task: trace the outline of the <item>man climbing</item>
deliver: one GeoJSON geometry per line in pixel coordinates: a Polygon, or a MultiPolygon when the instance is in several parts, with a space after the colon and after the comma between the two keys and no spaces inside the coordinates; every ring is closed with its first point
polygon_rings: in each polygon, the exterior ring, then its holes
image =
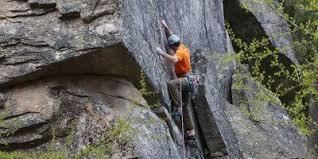
{"type": "Polygon", "coordinates": [[[190,91],[189,90],[191,86],[191,81],[187,77],[190,73],[192,69],[191,66],[190,56],[190,52],[188,48],[183,44],[181,42],[178,36],[174,35],[169,28],[164,20],[162,20],[162,24],[165,30],[166,35],[168,42],[169,48],[173,50],[173,55],[167,54],[161,48],[157,48],[158,53],[166,59],[175,66],[175,72],[178,78],[172,80],[167,83],[169,92],[174,108],[177,112],[177,114],[183,114],[184,128],[186,132],[186,139],[195,139],[195,133],[193,123],[191,122],[189,114],[187,109],[182,109],[186,103],[182,103],[182,92],[190,91]]]}

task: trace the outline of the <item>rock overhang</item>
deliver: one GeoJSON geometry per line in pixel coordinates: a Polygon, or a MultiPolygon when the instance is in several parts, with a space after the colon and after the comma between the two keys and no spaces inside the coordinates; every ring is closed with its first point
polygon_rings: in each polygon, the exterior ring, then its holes
{"type": "Polygon", "coordinates": [[[1,60],[0,71],[1,69],[0,80],[1,85],[6,85],[12,81],[24,81],[24,77],[35,77],[46,68],[71,59],[78,57],[85,54],[93,54],[102,49],[117,46],[121,46],[127,49],[128,54],[145,73],[150,84],[153,88],[153,91],[161,95],[164,102],[169,103],[165,82],[171,78],[171,67],[154,51],[157,46],[165,47],[165,37],[160,26],[160,19],[166,19],[175,33],[179,35],[191,50],[193,52],[198,49],[206,48],[212,53],[224,54],[232,50],[222,42],[228,43],[228,38],[224,26],[221,1],[215,1],[211,2],[190,0],[185,2],[192,5],[184,5],[180,2],[156,1],[143,2],[135,0],[131,1],[126,0],[76,1],[56,0],[58,1],[47,0],[43,1],[35,0],[30,1],[19,1],[2,2],[10,6],[4,16],[5,18],[0,21],[1,25],[0,30],[3,34],[0,37],[0,45],[4,54],[1,60]],[[73,16],[75,12],[81,16],[73,16]],[[66,19],[58,18],[64,15],[66,19]],[[191,9],[194,13],[186,12],[191,9]],[[217,13],[215,12],[218,8],[221,10],[217,13]]]}
{"type": "MultiPolygon", "coordinates": [[[[113,12],[104,12],[102,6],[106,7],[110,4],[102,0],[98,4],[96,0],[92,1],[82,0],[90,9],[100,11],[92,12],[87,12],[87,17],[83,18],[84,13],[82,9],[79,18],[77,13],[78,9],[69,12],[62,7],[57,10],[52,9],[53,5],[42,7],[41,1],[34,1],[39,6],[25,9],[25,15],[17,15],[1,22],[3,24],[0,28],[4,34],[0,39],[0,44],[5,53],[0,65],[2,72],[2,86],[10,86],[48,76],[79,75],[83,74],[108,75],[125,77],[136,84],[139,80],[140,70],[144,71],[153,91],[159,94],[165,103],[170,103],[166,89],[166,83],[171,77],[171,66],[154,51],[157,46],[165,47],[165,36],[160,24],[160,19],[166,19],[174,32],[180,36],[190,49],[193,55],[197,49],[206,49],[209,54],[225,54],[232,51],[230,42],[224,27],[222,7],[222,1],[188,0],[183,2],[192,5],[185,5],[178,1],[142,1],[132,0],[112,1],[120,7],[113,12]],[[64,14],[69,16],[61,19],[60,11],[64,14]],[[7,30],[11,25],[15,30],[7,30]],[[31,10],[32,14],[26,12],[31,10]]],[[[226,77],[223,87],[229,87],[228,81],[231,76],[231,71],[225,72],[224,77],[226,77]]],[[[65,1],[55,1],[59,3],[54,7],[59,7],[65,1]]],[[[48,3],[54,2],[47,0],[48,3]]]]}

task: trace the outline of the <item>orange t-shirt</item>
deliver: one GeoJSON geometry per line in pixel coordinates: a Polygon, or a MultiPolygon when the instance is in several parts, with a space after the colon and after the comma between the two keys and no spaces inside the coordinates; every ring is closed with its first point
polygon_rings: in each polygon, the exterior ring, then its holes
{"type": "Polygon", "coordinates": [[[192,70],[191,66],[190,55],[190,51],[184,44],[180,44],[180,45],[176,51],[176,54],[175,54],[178,59],[178,61],[175,65],[175,72],[178,77],[181,77],[188,73],[192,70]]]}

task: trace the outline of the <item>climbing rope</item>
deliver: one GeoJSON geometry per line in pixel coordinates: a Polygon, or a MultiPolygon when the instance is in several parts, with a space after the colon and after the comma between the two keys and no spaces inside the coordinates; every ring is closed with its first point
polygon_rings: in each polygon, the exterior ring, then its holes
{"type": "MultiPolygon", "coordinates": [[[[182,145],[180,145],[177,143],[179,146],[182,146],[182,158],[185,159],[186,159],[186,150],[185,133],[184,120],[183,107],[184,109],[183,104],[183,98],[182,83],[181,78],[179,78],[180,94],[180,105],[181,109],[179,112],[178,107],[176,112],[180,114],[179,115],[181,118],[181,131],[183,139],[183,143],[180,144],[182,145]]],[[[191,77],[186,77],[187,81],[188,79],[189,85],[190,85],[198,83],[198,78],[194,75],[189,76],[191,77]],[[195,80],[191,81],[191,79],[192,78],[195,80]]],[[[193,87],[189,86],[190,90],[188,91],[192,92],[193,87]]],[[[176,140],[176,135],[174,132],[173,134],[176,140]]],[[[197,148],[200,152],[199,147],[197,147],[197,148]]],[[[187,107],[184,108],[187,109],[187,107]]]]}
{"type": "Polygon", "coordinates": [[[181,114],[181,124],[182,130],[183,142],[183,146],[182,151],[183,159],[186,159],[186,151],[185,142],[184,127],[183,111],[182,95],[182,83],[180,78],[179,77],[180,83],[179,81],[180,85],[180,98],[181,114]]]}

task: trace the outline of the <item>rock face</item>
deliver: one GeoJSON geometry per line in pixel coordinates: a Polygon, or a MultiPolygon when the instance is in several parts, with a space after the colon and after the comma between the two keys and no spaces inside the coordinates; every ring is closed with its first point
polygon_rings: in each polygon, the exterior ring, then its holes
{"type": "MultiPolygon", "coordinates": [[[[123,19],[124,37],[124,44],[132,54],[148,75],[156,89],[165,97],[165,102],[167,99],[165,83],[169,77],[171,69],[167,65],[166,61],[160,57],[155,52],[155,46],[165,47],[166,42],[166,38],[163,34],[164,32],[160,26],[160,20],[165,19],[175,34],[179,35],[182,40],[190,49],[193,54],[196,50],[204,48],[208,51],[214,54],[225,54],[231,51],[232,47],[231,45],[223,45],[230,43],[224,25],[224,20],[222,8],[223,6],[222,1],[218,0],[209,1],[203,0],[170,1],[144,1],[132,0],[130,1],[126,0],[122,1],[123,9],[122,15],[123,19]]],[[[231,72],[227,72],[228,78],[231,76],[231,72]]],[[[223,86],[229,88],[225,81],[223,86]]]]}
{"type": "MultiPolygon", "coordinates": [[[[270,3],[253,1],[244,0],[240,0],[241,3],[244,4],[249,11],[252,12],[259,22],[268,36],[273,46],[277,48],[293,62],[293,63],[298,64],[298,62],[295,56],[295,52],[293,49],[293,43],[292,36],[290,32],[289,26],[286,20],[276,11],[275,10],[274,6],[269,4],[270,3]]],[[[273,3],[277,2],[279,1],[273,1],[275,2],[273,3]]]]}
{"type": "MultiPolygon", "coordinates": [[[[1,8],[5,12],[1,14],[0,29],[0,44],[3,55],[0,68],[1,72],[0,79],[0,83],[13,82],[17,80],[27,80],[29,74],[42,70],[52,64],[88,53],[92,53],[102,48],[106,49],[121,42],[120,38],[121,20],[117,15],[120,10],[118,2],[114,1],[105,1],[99,4],[95,1],[84,1],[80,2],[80,12],[78,12],[79,17],[74,18],[69,22],[58,18],[66,14],[62,8],[78,5],[74,2],[46,0],[31,0],[26,2],[20,1],[2,1],[1,8]],[[92,19],[102,16],[98,21],[92,19]]],[[[33,79],[43,76],[50,76],[50,72],[46,71],[29,77],[33,79]]]]}
{"type": "MultiPolygon", "coordinates": [[[[254,39],[263,40],[258,38],[267,38],[270,40],[272,47],[280,49],[280,51],[291,63],[298,64],[298,62],[295,56],[295,52],[293,49],[293,41],[292,36],[290,32],[289,26],[285,19],[269,4],[270,2],[261,1],[253,0],[235,0],[233,1],[229,0],[225,0],[225,11],[227,19],[236,34],[248,42],[250,42],[254,39]]],[[[276,1],[272,2],[275,3],[276,1]]]]}
{"type": "Polygon", "coordinates": [[[232,83],[232,88],[231,92],[233,105],[227,102],[221,97],[219,89],[220,85],[212,81],[218,81],[218,77],[215,65],[210,56],[204,52],[196,52],[194,59],[195,73],[202,76],[201,83],[195,92],[194,97],[195,110],[201,127],[203,127],[202,134],[212,156],[222,153],[230,158],[255,158],[259,159],[284,158],[300,158],[306,155],[307,149],[307,141],[305,137],[300,135],[277,97],[258,83],[253,81],[250,76],[247,69],[240,65],[236,66],[236,70],[233,76],[232,83]]]}
{"type": "Polygon", "coordinates": [[[234,105],[228,104],[226,106],[226,112],[237,137],[240,143],[240,148],[245,158],[301,158],[305,156],[307,151],[307,139],[299,134],[296,128],[293,124],[286,111],[282,109],[283,107],[280,101],[274,94],[252,79],[246,67],[240,65],[236,70],[233,76],[232,95],[234,105]]]}
{"type": "Polygon", "coordinates": [[[46,148],[49,146],[59,148],[64,148],[60,145],[66,144],[69,135],[72,139],[65,148],[72,152],[77,152],[89,145],[99,143],[105,133],[113,127],[113,122],[119,120],[124,120],[134,130],[126,133],[131,133],[131,152],[127,154],[132,156],[125,156],[124,149],[120,153],[112,154],[111,158],[127,158],[137,156],[144,158],[180,158],[177,147],[172,140],[165,124],[147,108],[147,103],[136,88],[129,82],[125,80],[100,76],[68,76],[70,77],[49,78],[15,87],[6,93],[8,97],[7,101],[2,112],[3,120],[1,123],[1,133],[0,148],[3,150],[38,148],[46,148]],[[54,131],[55,142],[50,141],[53,136],[52,131],[54,131]]]}
{"type": "MultiPolygon", "coordinates": [[[[67,150],[77,152],[91,144],[96,144],[122,119],[129,122],[130,127],[135,130],[131,135],[129,144],[115,145],[113,149],[118,150],[107,154],[114,158],[149,158],[176,159],[181,158],[182,138],[170,116],[166,111],[164,115],[170,128],[170,134],[165,123],[152,113],[147,104],[161,104],[169,108],[169,99],[165,83],[171,79],[171,67],[154,49],[159,46],[165,48],[166,38],[159,21],[165,19],[171,28],[190,49],[195,61],[194,72],[203,75],[202,83],[196,91],[193,103],[198,123],[198,131],[202,137],[199,147],[205,150],[192,159],[207,153],[206,158],[226,157],[231,158],[247,158],[251,152],[248,141],[255,141],[247,139],[237,126],[230,114],[236,110],[225,103],[232,100],[231,86],[234,62],[223,67],[220,62],[213,62],[209,57],[213,55],[223,55],[234,51],[224,26],[223,4],[221,0],[180,0],[176,1],[162,0],[75,0],[13,0],[11,1],[0,1],[0,108],[4,116],[0,126],[0,150],[44,150],[51,146],[48,142],[56,136],[52,146],[57,148],[70,144],[67,150]],[[135,87],[139,83],[141,70],[145,73],[149,89],[155,93],[145,99],[135,87]],[[69,132],[74,132],[72,143],[68,143],[69,132]]],[[[281,151],[288,156],[303,156],[303,149],[293,153],[295,147],[285,141],[292,141],[298,145],[304,142],[295,133],[293,125],[283,126],[272,132],[285,134],[285,130],[290,128],[292,135],[277,137],[287,148],[281,151]]],[[[273,128],[268,126],[267,133],[260,132],[264,136],[276,135],[268,131],[273,128]]],[[[253,122],[242,117],[242,121],[254,126],[253,122]]],[[[258,134],[260,130],[255,126],[251,130],[258,134]]],[[[252,143],[260,150],[263,146],[252,143]]]]}
{"type": "Polygon", "coordinates": [[[202,133],[203,135],[211,156],[216,157],[215,155],[220,153],[224,155],[228,155],[230,159],[231,158],[241,158],[242,156],[239,147],[239,142],[236,137],[235,133],[231,127],[231,123],[226,115],[224,110],[226,102],[220,93],[220,85],[214,81],[218,81],[218,76],[215,65],[211,59],[208,53],[201,51],[197,51],[194,57],[194,66],[195,74],[202,76],[201,83],[195,91],[194,94],[194,109],[197,114],[199,123],[202,128],[202,133]]]}
{"type": "MultiPolygon", "coordinates": [[[[161,19],[166,19],[173,31],[181,37],[183,41],[193,52],[198,49],[204,48],[216,54],[224,54],[230,51],[229,39],[225,30],[222,8],[222,1],[217,0],[211,1],[200,0],[170,1],[160,1],[118,0],[81,0],[77,1],[59,0],[36,0],[18,1],[1,1],[0,30],[0,87],[10,92],[12,91],[11,87],[20,85],[29,81],[49,77],[66,76],[93,75],[97,76],[108,75],[125,78],[136,85],[140,78],[140,70],[144,71],[152,89],[156,94],[155,99],[159,99],[167,105],[169,100],[166,88],[166,82],[171,76],[171,70],[167,63],[154,51],[157,46],[165,47],[166,39],[159,23],[161,19]]],[[[45,123],[48,118],[43,119],[31,114],[27,119],[42,119],[36,122],[45,123]]],[[[229,80],[224,80],[224,90],[229,90],[229,80]]],[[[227,72],[227,79],[231,78],[231,72],[227,72]]],[[[37,136],[41,142],[43,137],[37,136]]],[[[43,102],[50,100],[43,98],[43,102]]],[[[150,99],[149,102],[157,102],[150,99]]],[[[167,150],[164,154],[171,152],[167,150]]],[[[142,143],[139,148],[143,148],[142,143]]],[[[179,153],[172,151],[177,155],[179,153]]]]}
{"type": "MultiPolygon", "coordinates": [[[[146,74],[157,93],[162,94],[163,100],[168,103],[168,96],[166,92],[165,82],[170,78],[170,67],[167,67],[167,63],[154,51],[157,46],[164,46],[165,37],[159,23],[161,19],[166,19],[174,32],[179,35],[184,42],[190,47],[191,51],[198,49],[205,48],[210,52],[223,54],[229,51],[228,45],[223,45],[229,41],[224,27],[224,21],[222,9],[222,1],[217,0],[211,1],[199,0],[190,0],[177,2],[163,1],[147,1],[147,2],[135,0],[130,1],[126,0],[121,1],[117,0],[95,0],[91,1],[83,0],[77,2],[73,1],[56,0],[38,1],[33,1],[23,2],[19,1],[1,2],[3,10],[2,19],[0,23],[0,39],[1,51],[4,52],[0,67],[0,84],[5,85],[19,81],[37,78],[41,76],[49,76],[51,71],[45,71],[46,67],[56,63],[86,54],[95,54],[96,51],[102,52],[104,56],[108,57],[108,48],[112,46],[118,46],[126,49],[115,52],[123,52],[134,60],[146,74]],[[68,17],[69,13],[73,16],[68,17]]],[[[91,74],[114,74],[109,69],[96,72],[89,70],[91,74]]],[[[127,70],[114,71],[116,75],[120,73],[126,74],[127,70]]],[[[69,72],[63,72],[66,74],[74,73],[74,69],[69,72]]],[[[128,76],[133,81],[135,77],[128,76]]]]}

